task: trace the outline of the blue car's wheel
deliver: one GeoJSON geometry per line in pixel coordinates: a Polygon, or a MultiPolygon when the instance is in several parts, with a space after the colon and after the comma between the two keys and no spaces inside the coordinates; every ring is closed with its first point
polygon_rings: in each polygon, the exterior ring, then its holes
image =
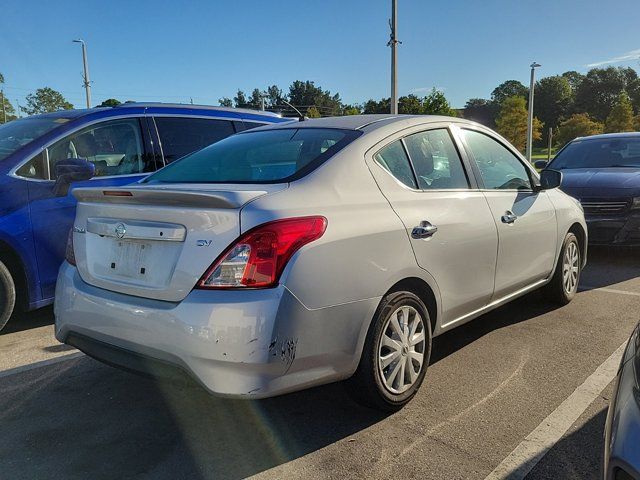
{"type": "Polygon", "coordinates": [[[15,284],[12,276],[10,272],[4,264],[0,261],[0,330],[4,327],[14,311],[16,296],[15,284]]]}

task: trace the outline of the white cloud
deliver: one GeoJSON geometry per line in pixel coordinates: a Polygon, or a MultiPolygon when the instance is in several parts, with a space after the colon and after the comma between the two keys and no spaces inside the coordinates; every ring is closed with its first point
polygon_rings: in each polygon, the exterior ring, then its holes
{"type": "Polygon", "coordinates": [[[597,67],[605,65],[623,62],[627,61],[640,59],[640,49],[636,49],[628,52],[623,55],[606,60],[585,65],[588,67],[597,67]]]}

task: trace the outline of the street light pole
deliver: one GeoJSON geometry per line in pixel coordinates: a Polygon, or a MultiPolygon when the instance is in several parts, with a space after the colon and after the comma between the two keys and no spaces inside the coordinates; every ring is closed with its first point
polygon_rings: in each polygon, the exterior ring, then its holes
{"type": "Polygon", "coordinates": [[[75,43],[80,43],[82,47],[83,63],[84,73],[83,77],[84,81],[83,83],[86,93],[86,102],[87,108],[91,108],[91,88],[90,84],[88,64],[86,46],[85,42],[81,39],[77,39],[72,41],[75,43]]]}
{"type": "Polygon", "coordinates": [[[397,41],[397,0],[392,0],[392,17],[390,21],[390,26],[391,30],[390,37],[388,44],[391,48],[391,88],[390,111],[391,114],[397,114],[398,112],[397,74],[397,45],[402,42],[397,41]]]}
{"type": "Polygon", "coordinates": [[[529,95],[528,112],[527,136],[526,149],[526,155],[527,161],[531,162],[532,146],[533,120],[534,93],[535,81],[535,68],[542,66],[534,61],[530,66],[531,67],[529,95]]]}

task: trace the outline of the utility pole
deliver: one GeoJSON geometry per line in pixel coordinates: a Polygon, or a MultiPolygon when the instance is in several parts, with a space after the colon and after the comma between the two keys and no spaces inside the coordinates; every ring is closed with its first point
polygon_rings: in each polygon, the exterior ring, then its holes
{"type": "Polygon", "coordinates": [[[5,122],[6,124],[6,113],[5,106],[4,95],[3,90],[0,90],[0,100],[2,103],[3,125],[5,122]]]}
{"type": "Polygon", "coordinates": [[[390,39],[387,45],[391,47],[391,88],[390,111],[391,114],[397,114],[398,112],[397,74],[397,45],[402,42],[397,40],[397,0],[392,0],[392,16],[390,22],[389,21],[391,31],[390,35],[390,39]]]}
{"type": "Polygon", "coordinates": [[[553,131],[552,127],[549,128],[548,137],[548,148],[547,163],[549,163],[551,159],[551,152],[553,135],[553,131]]]}
{"type": "Polygon", "coordinates": [[[83,77],[84,82],[83,83],[86,93],[86,102],[87,108],[91,108],[91,88],[89,76],[87,53],[86,46],[85,42],[81,39],[77,39],[72,41],[75,43],[80,43],[82,47],[83,63],[84,72],[83,77]]]}
{"type": "Polygon", "coordinates": [[[533,120],[534,93],[535,81],[535,68],[542,66],[534,61],[530,66],[531,67],[529,95],[528,112],[527,136],[526,149],[526,155],[527,161],[531,162],[532,144],[533,120]]]}

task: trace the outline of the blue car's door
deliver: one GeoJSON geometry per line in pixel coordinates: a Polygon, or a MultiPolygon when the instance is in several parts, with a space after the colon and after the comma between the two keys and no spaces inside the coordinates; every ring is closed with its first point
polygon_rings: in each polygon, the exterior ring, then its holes
{"type": "Polygon", "coordinates": [[[54,196],[54,181],[29,182],[29,194],[31,218],[42,295],[42,299],[53,298],[58,269],[64,257],[67,236],[75,216],[75,199],[72,194],[72,189],[84,186],[115,186],[129,184],[137,181],[156,169],[156,161],[149,141],[145,117],[130,117],[94,123],[67,136],[45,149],[45,160],[51,179],[55,181],[55,165],[57,161],[67,158],[80,158],[94,163],[97,175],[91,180],[74,183],[66,196],[54,196]]]}

